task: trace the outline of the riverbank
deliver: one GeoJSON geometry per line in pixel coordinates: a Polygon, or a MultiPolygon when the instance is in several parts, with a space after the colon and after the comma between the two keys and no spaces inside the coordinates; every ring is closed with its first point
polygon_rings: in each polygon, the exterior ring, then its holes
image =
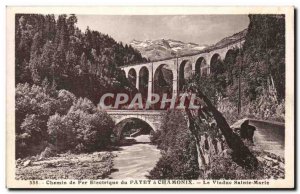
{"type": "Polygon", "coordinates": [[[84,179],[102,179],[107,178],[111,171],[113,167],[113,155],[109,152],[95,152],[90,154],[60,154],[55,157],[51,157],[40,160],[37,160],[33,157],[21,160],[17,160],[16,169],[16,180],[33,180],[56,179],[75,179],[79,180],[84,179]]]}

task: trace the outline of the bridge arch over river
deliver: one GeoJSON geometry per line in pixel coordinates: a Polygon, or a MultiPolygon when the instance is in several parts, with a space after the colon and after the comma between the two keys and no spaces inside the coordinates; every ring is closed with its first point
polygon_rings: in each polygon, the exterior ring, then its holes
{"type": "Polygon", "coordinates": [[[105,111],[109,114],[116,124],[116,125],[121,122],[127,119],[131,118],[135,119],[139,119],[145,122],[155,131],[159,130],[159,129],[161,125],[163,116],[165,112],[166,111],[161,110],[157,111],[151,110],[107,110],[105,111]]]}

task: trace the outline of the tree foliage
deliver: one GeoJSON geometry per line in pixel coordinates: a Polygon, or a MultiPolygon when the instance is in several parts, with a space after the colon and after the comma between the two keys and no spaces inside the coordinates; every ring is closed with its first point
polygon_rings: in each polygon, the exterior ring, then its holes
{"type": "Polygon", "coordinates": [[[110,117],[104,112],[97,111],[95,107],[91,107],[94,111],[90,113],[90,109],[84,109],[92,105],[91,101],[89,105],[86,104],[90,101],[86,100],[79,99],[75,105],[71,107],[67,114],[62,116],[58,114],[52,115],[49,119],[47,124],[48,128],[49,139],[50,143],[56,146],[57,151],[62,152],[68,151],[83,152],[89,152],[105,148],[110,142],[110,136],[114,127],[114,123],[110,117]],[[77,108],[73,107],[77,106],[77,108]]]}
{"type": "Polygon", "coordinates": [[[249,15],[250,23],[243,48],[242,57],[243,62],[242,65],[242,76],[245,82],[244,95],[249,96],[250,100],[254,100],[264,92],[264,89],[268,89],[271,84],[276,90],[276,95],[279,100],[285,99],[285,19],[283,15],[249,15]]]}
{"type": "Polygon", "coordinates": [[[114,124],[111,118],[105,113],[97,109],[95,105],[90,100],[81,98],[77,99],[74,94],[65,90],[56,91],[44,82],[43,86],[24,84],[18,84],[16,88],[16,158],[39,154],[44,150],[46,146],[50,146],[58,152],[72,151],[83,152],[92,151],[105,148],[110,142],[110,137],[114,124]]]}
{"type": "Polygon", "coordinates": [[[18,14],[16,16],[15,36],[16,42],[15,52],[16,50],[16,83],[27,83],[40,85],[46,77],[52,85],[54,82],[58,89],[65,89],[72,92],[77,96],[90,98],[94,103],[98,103],[100,96],[107,91],[112,92],[131,92],[135,90],[133,86],[128,82],[124,74],[118,67],[128,64],[132,64],[145,61],[141,54],[130,46],[119,43],[107,35],[102,34],[97,31],[90,30],[88,27],[83,34],[76,25],[77,19],[75,15],[60,15],[56,18],[52,15],[18,14]]]}
{"type": "Polygon", "coordinates": [[[240,117],[249,116],[261,119],[271,120],[284,121],[285,84],[285,20],[284,16],[278,15],[263,15],[249,15],[250,23],[245,37],[245,41],[241,49],[237,48],[228,51],[223,61],[213,56],[211,67],[211,74],[208,76],[191,77],[186,83],[193,83],[201,88],[204,94],[225,114],[230,123],[240,117]],[[237,112],[239,101],[240,96],[242,110],[239,116],[237,112]],[[239,86],[241,90],[239,94],[239,86]]]}
{"type": "Polygon", "coordinates": [[[154,179],[197,179],[199,175],[199,170],[197,160],[197,156],[195,142],[187,126],[186,121],[182,112],[173,110],[166,113],[162,125],[161,129],[153,134],[151,141],[157,145],[162,151],[162,156],[158,162],[156,166],[150,173],[149,178],[154,179]]]}

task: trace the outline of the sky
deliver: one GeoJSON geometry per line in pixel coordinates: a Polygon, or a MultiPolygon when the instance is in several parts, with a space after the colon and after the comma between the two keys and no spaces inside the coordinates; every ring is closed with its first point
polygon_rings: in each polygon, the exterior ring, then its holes
{"type": "Polygon", "coordinates": [[[130,43],[133,39],[138,40],[173,39],[188,43],[189,42],[196,43],[202,45],[211,45],[226,37],[238,32],[248,27],[249,21],[248,15],[77,15],[78,21],[77,26],[84,32],[88,25],[91,30],[96,30],[102,33],[107,34],[119,42],[130,43]]]}

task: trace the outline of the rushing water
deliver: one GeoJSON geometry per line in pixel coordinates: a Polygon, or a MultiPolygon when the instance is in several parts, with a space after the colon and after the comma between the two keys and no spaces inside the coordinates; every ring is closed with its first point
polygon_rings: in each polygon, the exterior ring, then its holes
{"type": "MultiPolygon", "coordinates": [[[[115,171],[110,176],[110,178],[115,179],[146,179],[149,173],[155,166],[160,157],[161,157],[160,150],[157,149],[155,145],[151,145],[149,142],[149,136],[142,135],[132,139],[134,139],[139,143],[125,146],[121,146],[119,151],[113,151],[113,155],[114,154],[118,156],[114,158],[114,167],[115,171]]],[[[256,122],[252,121],[251,124],[257,127],[254,136],[254,142],[256,146],[261,148],[264,150],[284,157],[284,127],[280,127],[263,122],[256,122]]]]}
{"type": "Polygon", "coordinates": [[[114,168],[116,171],[109,176],[113,179],[147,179],[146,175],[148,175],[150,171],[154,168],[161,155],[159,150],[155,146],[148,143],[139,143],[126,146],[122,146],[119,151],[114,151],[112,152],[118,156],[114,158],[114,168]]]}
{"type": "Polygon", "coordinates": [[[254,143],[255,145],[263,150],[273,153],[282,157],[284,157],[284,148],[285,130],[284,126],[270,124],[270,123],[259,121],[253,121],[249,123],[253,125],[257,128],[254,134],[254,143]]]}

